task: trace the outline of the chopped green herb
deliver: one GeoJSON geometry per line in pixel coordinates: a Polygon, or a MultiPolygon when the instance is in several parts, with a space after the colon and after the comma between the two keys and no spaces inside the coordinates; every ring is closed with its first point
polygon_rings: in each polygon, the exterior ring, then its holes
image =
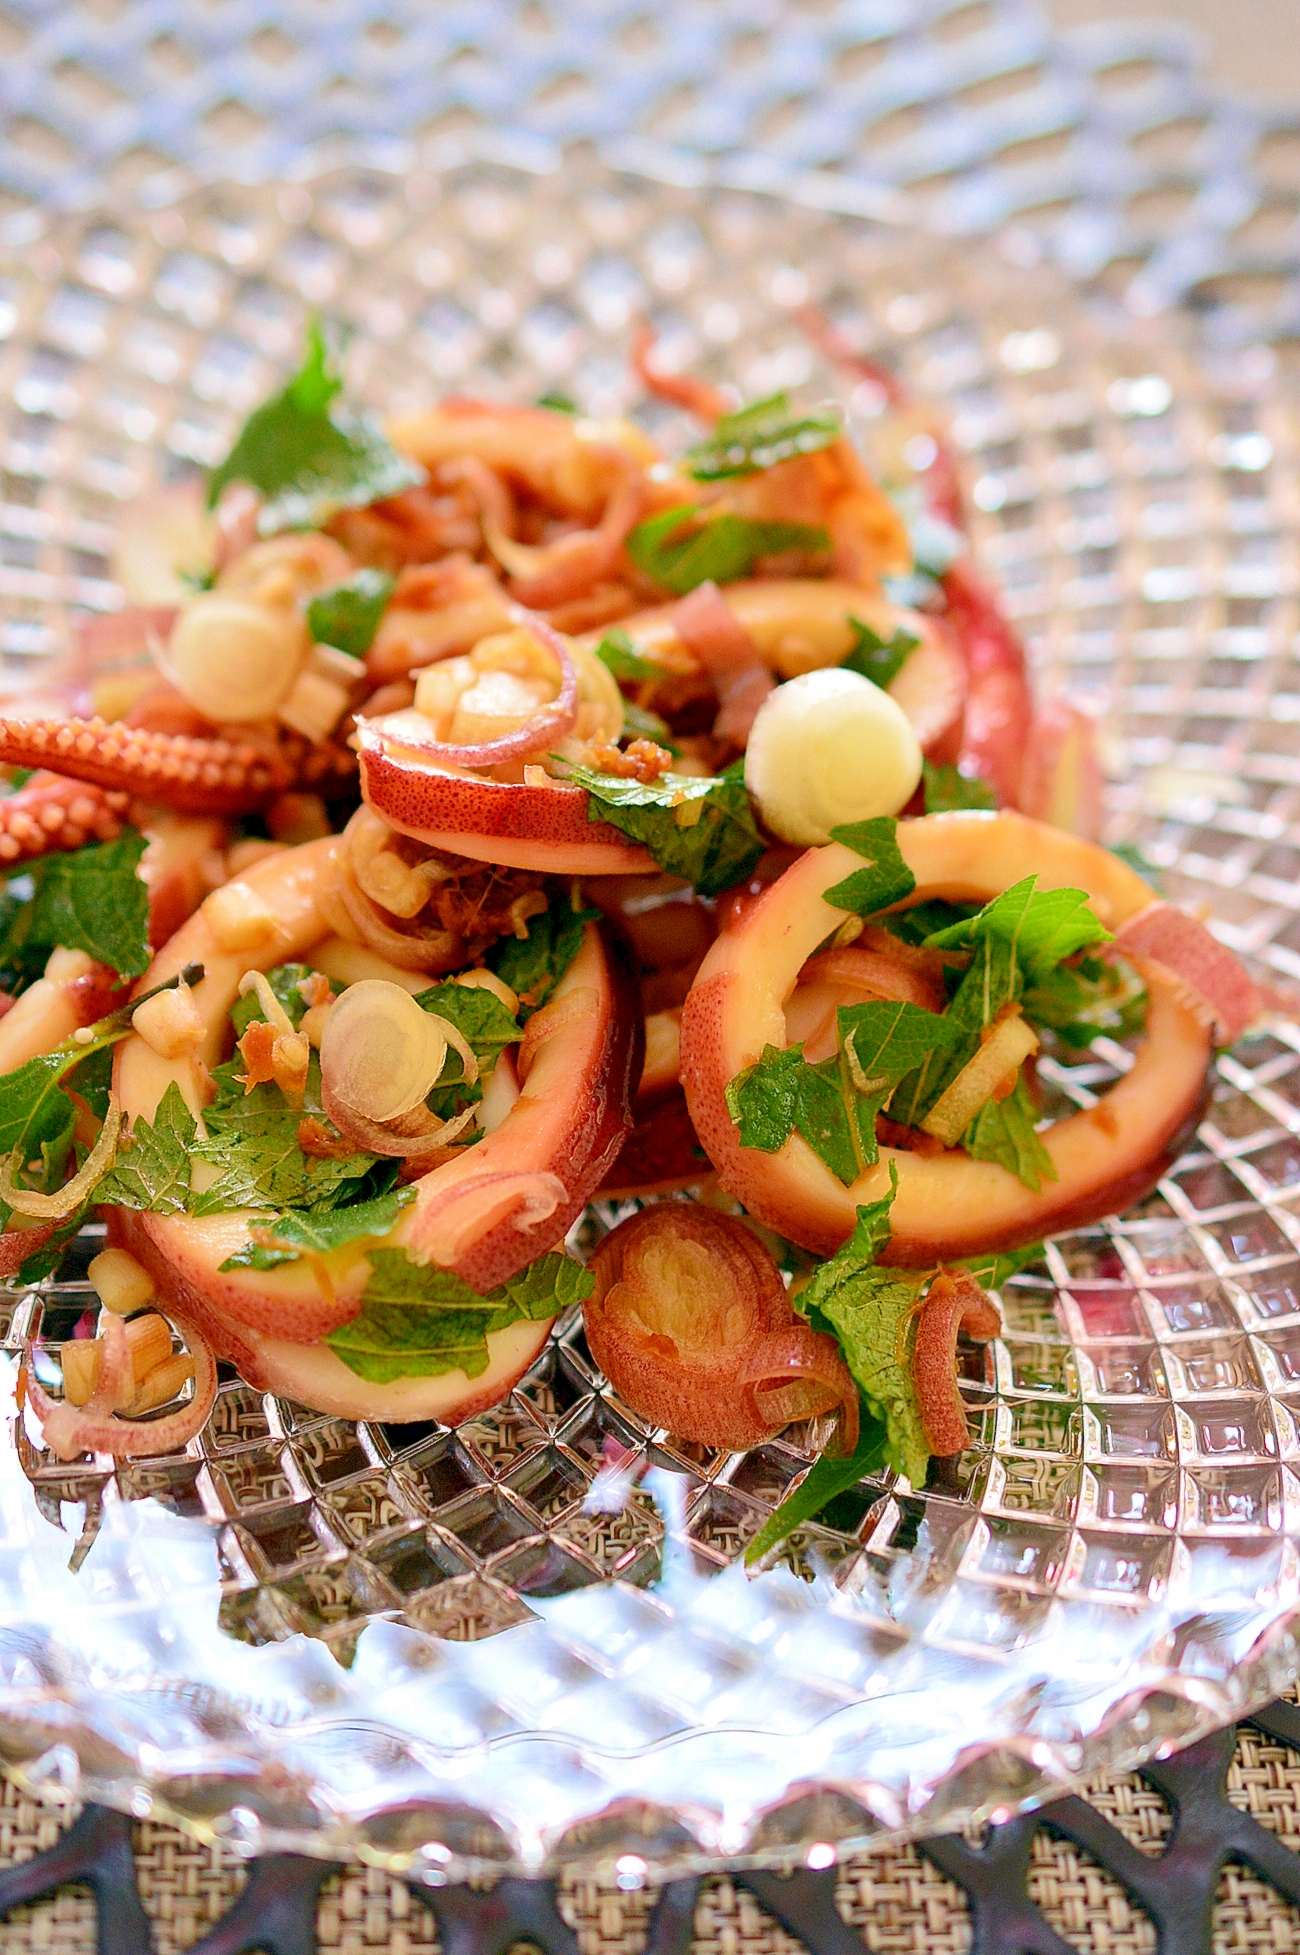
{"type": "Polygon", "coordinates": [[[831,840],[849,848],[864,859],[869,867],[852,873],[826,891],[824,900],[835,907],[862,915],[871,915],[905,899],[915,888],[915,879],[897,844],[897,820],[892,817],[880,817],[867,821],[844,825],[831,830],[831,840]]]}
{"type": "Polygon", "coordinates": [[[710,516],[702,513],[698,505],[683,505],[646,520],[631,531],[625,543],[633,562],[653,581],[680,596],[709,580],[721,585],[750,575],[760,558],[796,551],[819,555],[830,551],[830,537],[826,529],[793,523],[759,521],[724,512],[710,516]]]}
{"type": "Polygon", "coordinates": [[[978,905],[949,903],[943,899],[930,899],[903,911],[876,917],[875,922],[903,942],[915,946],[923,945],[930,936],[977,913],[978,905]]]}
{"type": "Polygon", "coordinates": [[[1010,1278],[1021,1270],[1043,1259],[1044,1245],[1039,1241],[1013,1251],[962,1259],[960,1266],[968,1268],[986,1291],[1000,1289],[1010,1278]]]}
{"type": "Polygon", "coordinates": [[[1056,1182],[1059,1178],[1051,1157],[1036,1130],[1037,1113],[1023,1075],[1018,1078],[1014,1091],[1002,1100],[986,1102],[964,1134],[960,1144],[973,1159],[993,1161],[1015,1175],[1032,1193],[1039,1193],[1044,1182],[1056,1182]]]}
{"type": "Polygon", "coordinates": [[[868,624],[851,614],[847,620],[854,633],[855,642],[852,649],[841,662],[843,667],[857,672],[886,690],[921,641],[917,636],[898,626],[887,641],[868,624]]]}
{"type": "Polygon", "coordinates": [[[387,573],[371,568],[361,568],[345,582],[320,594],[309,603],[306,614],[308,628],[316,642],[334,647],[357,658],[364,658],[372,644],[396,580],[387,573]]]}
{"type": "Polygon", "coordinates": [[[886,1463],[887,1431],[884,1421],[876,1417],[864,1399],[860,1403],[859,1439],[853,1454],[840,1458],[823,1455],[815,1462],[791,1494],[783,1500],[745,1550],[745,1566],[755,1566],[801,1525],[816,1519],[829,1502],[886,1463]]]}
{"type": "Polygon", "coordinates": [[[1085,947],[1111,940],[1111,935],[1088,907],[1087,892],[1072,888],[1038,889],[1036,876],[1029,876],[1000,894],[972,917],[934,934],[928,941],[931,947],[949,949],[973,949],[986,940],[1005,944],[1013,957],[1013,970],[1024,975],[1025,982],[1035,981],[1054,965],[1085,947]]]}
{"type": "Polygon", "coordinates": [[[796,1300],[797,1307],[815,1329],[830,1331],[838,1339],[851,1372],[872,1410],[886,1425],[884,1452],[888,1462],[918,1487],[925,1481],[929,1452],[911,1373],[915,1308],[929,1274],[878,1267],[878,1259],[889,1242],[889,1213],[897,1188],[897,1174],[891,1162],[889,1196],[858,1209],[854,1232],[833,1258],[820,1267],[796,1300]]]}
{"type": "Polygon", "coordinates": [[[958,810],[993,810],[999,806],[996,791],[982,778],[963,774],[956,765],[936,765],[926,760],[923,765],[925,808],[927,814],[958,810]]]}
{"type": "Polygon", "coordinates": [[[552,897],[548,911],[528,919],[526,938],[502,938],[486,953],[489,966],[520,998],[520,1023],[547,1002],[582,945],[586,922],[598,920],[600,913],[597,909],[575,907],[576,886],[552,897]]]}
{"type": "Polygon", "coordinates": [[[223,1272],[245,1267],[265,1270],[300,1259],[305,1252],[323,1255],[368,1238],[378,1239],[388,1235],[402,1210],[416,1199],[416,1189],[402,1186],[371,1200],[337,1209],[307,1213],[292,1211],[252,1227],[249,1242],[221,1265],[223,1272]]]}
{"type": "Polygon", "coordinates": [[[445,983],[418,994],[417,1001],[424,1010],[447,1020],[462,1033],[479,1063],[479,1079],[467,1086],[460,1054],[449,1048],[443,1071],[427,1103],[439,1118],[450,1119],[467,1105],[481,1101],[484,1081],[491,1076],[503,1048],[521,1039],[521,1027],[502,1000],[485,987],[445,983]]]}
{"type": "Polygon", "coordinates": [[[96,1198],[101,1203],[155,1213],[179,1213],[189,1208],[191,1189],[191,1161],[198,1127],[175,1081],[171,1081],[155,1112],[153,1123],[138,1118],[120,1144],[116,1163],[101,1183],[96,1198]]]}
{"type": "Polygon", "coordinates": [[[26,866],[22,878],[0,898],[0,969],[13,970],[22,980],[38,975],[53,948],[79,949],[125,976],[138,976],[147,969],[151,955],[148,940],[148,891],[136,872],[146,845],[142,836],[128,829],[115,841],[40,858],[26,866]]]}
{"type": "Polygon", "coordinates": [[[616,679],[623,683],[657,682],[665,677],[665,669],[662,665],[643,656],[637,652],[630,636],[625,630],[615,628],[604,635],[596,648],[596,654],[616,679]]]}
{"type": "Polygon", "coordinates": [[[240,1208],[279,1210],[291,1208],[330,1208],[344,1205],[361,1192],[356,1185],[369,1174],[376,1157],[360,1150],[338,1159],[305,1155],[297,1140],[301,1119],[312,1114],[330,1129],[321,1108],[319,1062],[312,1054],[303,1108],[294,1111],[274,1084],[261,1084],[246,1094],[236,1075],[243,1069],[238,1057],[213,1071],[218,1096],[203,1113],[208,1139],[194,1144],[193,1159],[211,1162],[223,1170],[217,1183],[191,1200],[192,1213],[213,1214],[240,1208]]]}
{"type": "Polygon", "coordinates": [[[550,390],[539,396],[536,404],[541,407],[575,416],[579,411],[577,402],[567,393],[557,390],[550,390]]]}
{"type": "Polygon", "coordinates": [[[257,525],[261,534],[321,527],[339,508],[364,506],[397,494],[423,480],[423,472],[398,454],[375,427],[336,403],[344,381],[330,359],[319,320],[308,325],[303,366],[283,390],[252,412],[224,462],[208,476],[208,506],[215,506],[225,486],[236,481],[248,482],[264,499],[257,525]]]}
{"type": "Polygon", "coordinates": [[[834,444],[843,434],[843,422],[837,409],[826,405],[802,413],[792,408],[788,395],[782,391],[718,419],[709,438],[686,452],[690,473],[701,482],[749,475],[772,467],[795,456],[815,452],[834,444]]]}
{"type": "Polygon", "coordinates": [[[1071,1049],[1084,1050],[1103,1035],[1120,1041],[1139,1032],[1145,1024],[1148,999],[1146,989],[1133,967],[1118,960],[1086,956],[1055,966],[1025,989],[1023,1006],[1026,1015],[1034,1024],[1052,1029],[1071,1049]]]}
{"type": "Polygon", "coordinates": [[[623,703],[623,723],[621,737],[626,740],[641,738],[653,741],[675,756],[680,753],[680,748],[675,744],[671,728],[660,716],[625,699],[623,703]]]}
{"type": "Polygon", "coordinates": [[[838,1010],[838,1054],[814,1065],[804,1061],[802,1044],[784,1050],[768,1045],[758,1063],[730,1082],[726,1098],[743,1145],[774,1153],[796,1129],[846,1186],[879,1158],[874,1123],[900,1081],[933,1053],[951,1046],[960,1035],[947,1019],[909,1003],[874,1002],[838,1010]]]}
{"type": "Polygon", "coordinates": [[[743,778],[743,762],[736,762],[716,778],[667,774],[650,784],[603,774],[576,763],[569,770],[571,780],[589,791],[589,820],[606,822],[645,846],[662,869],[692,883],[705,896],[715,896],[747,878],[767,848],[757,828],[743,778]]]}
{"type": "Polygon", "coordinates": [[[414,1263],[402,1249],[378,1249],[369,1254],[372,1274],[362,1294],[360,1313],[325,1339],[341,1360],[358,1375],[372,1382],[387,1383],[404,1376],[433,1376],[460,1369],[469,1377],[479,1376],[488,1366],[487,1336],[515,1322],[547,1320],[592,1293],[593,1279],[582,1266],[557,1252],[543,1256],[506,1283],[483,1296],[447,1269],[414,1263]]]}

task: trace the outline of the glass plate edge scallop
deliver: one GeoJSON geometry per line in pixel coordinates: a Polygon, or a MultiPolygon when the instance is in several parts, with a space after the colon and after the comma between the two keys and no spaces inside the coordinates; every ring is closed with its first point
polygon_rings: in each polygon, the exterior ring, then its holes
{"type": "MultiPolygon", "coordinates": [[[[62,1467],[12,1413],[0,1462],[0,1739],[24,1777],[254,1846],[372,1859],[435,1877],[596,1867],[634,1849],[651,1877],[732,1863],[799,1865],[810,1850],[937,1830],[1037,1803],[1086,1773],[1172,1747],[1274,1695],[1295,1675],[1300,1358],[1300,1033],[1285,1025],[1226,1056],[1195,1145],[1139,1210],[1051,1244],[1045,1270],[1007,1288],[1007,1332],[963,1381],[976,1438],[955,1474],[927,1490],[867,1482],[834,1527],[803,1528],[783,1568],[747,1581],[738,1553],[808,1459],[796,1432],[744,1456],[708,1454],[651,1431],[594,1376],[577,1321],[560,1322],[540,1362],[505,1403],[455,1432],[348,1426],[226,1381],[207,1430],[176,1460],[62,1467]],[[595,1513],[590,1489],[612,1439],[650,1469],[619,1513],[595,1513]]],[[[211,186],[160,209],[62,218],[4,278],[0,378],[0,662],[5,686],[38,681],[78,613],[115,605],[110,538],[131,497],[219,458],[235,425],[291,358],[306,314],[318,308],[353,328],[352,385],[375,407],[410,408],[443,391],[564,392],[597,416],[634,408],[673,447],[693,432],[670,410],[638,400],[625,355],[632,322],[651,316],[669,357],[759,394],[787,386],[843,396],[864,439],[879,435],[877,399],[819,365],[793,315],[806,300],[824,307],[952,419],[983,558],[1028,637],[1041,682],[1088,698],[1108,730],[1112,838],[1139,843],[1177,899],[1211,907],[1228,941],[1281,983],[1300,976],[1300,856],[1293,417],[1266,349],[1195,361],[1171,322],[1130,322],[988,246],[957,246],[757,195],[656,184],[577,157],[537,172],[480,161],[404,178],[348,163],[287,187],[211,186]]],[[[57,1284],[7,1292],[0,1318],[7,1369],[29,1333],[67,1334],[86,1305],[90,1229],[57,1284]]],[[[1104,1047],[1052,1083],[1084,1105],[1127,1056],[1104,1047]]]]}

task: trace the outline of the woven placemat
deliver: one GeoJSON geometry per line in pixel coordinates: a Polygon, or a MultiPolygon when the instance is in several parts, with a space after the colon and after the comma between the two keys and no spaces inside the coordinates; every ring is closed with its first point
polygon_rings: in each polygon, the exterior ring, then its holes
{"type": "MultiPolygon", "coordinates": [[[[905,1845],[854,1857],[843,1865],[837,1887],[837,1905],[873,1955],[965,1955],[971,1941],[967,1903],[960,1889],[905,1845]]],[[[245,1884],[245,1869],[233,1855],[198,1844],[174,1828],[144,1820],[133,1827],[139,1887],[159,1955],[177,1955],[214,1926],[245,1884]]],[[[1085,1955],[1149,1955],[1156,1945],[1152,1923],[1129,1900],[1116,1880],[1080,1849],[1037,1833],[1028,1890],[1057,1934],[1085,1955]]],[[[332,1875],[322,1888],[317,1916],[320,1955],[356,1955],[381,1948],[393,1955],[421,1955],[440,1946],[432,1917],[402,1884],[378,1870],[360,1868],[332,1875]]],[[[1300,1911],[1244,1868],[1228,1866],[1215,1897],[1214,1955],[1289,1955],[1300,1950],[1300,1911]]],[[[1300,1758],[1257,1733],[1242,1729],[1228,1781],[1229,1797],[1294,1850],[1300,1850],[1300,1758]]],[[[754,1899],[722,1875],[704,1883],[696,1908],[692,1955],[801,1955],[800,1944],[767,1917],[754,1899]]],[[[641,1955],[653,1895],[575,1879],[560,1882],[559,1907],[578,1938],[580,1955],[641,1955]]],[[[0,1925],[1,1955],[94,1955],[96,1907],[87,1889],[67,1888],[52,1898],[16,1908],[0,1925]]],[[[1159,1795],[1133,1774],[1091,1782],[1085,1796],[1134,1846],[1154,1855],[1168,1836],[1171,1815],[1159,1795]]],[[[10,1866],[50,1847],[78,1810],[38,1804],[7,1778],[0,1782],[0,1867],[10,1866]]]]}

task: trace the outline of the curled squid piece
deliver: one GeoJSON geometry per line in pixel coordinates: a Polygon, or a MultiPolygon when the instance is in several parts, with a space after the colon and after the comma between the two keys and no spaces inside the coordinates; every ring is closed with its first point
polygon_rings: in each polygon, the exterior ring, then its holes
{"type": "Polygon", "coordinates": [[[468,658],[443,661],[419,676],[414,707],[358,724],[362,787],[367,804],[395,830],[439,849],[546,874],[631,874],[654,866],[645,850],[608,824],[588,820],[588,792],[554,777],[543,763],[552,753],[577,757],[590,742],[613,742],[621,730],[624,709],[616,683],[599,659],[534,617],[512,630],[480,642],[468,658]]]}
{"type": "MultiPolygon", "coordinates": [[[[456,1420],[495,1402],[532,1362],[546,1339],[547,1321],[515,1323],[487,1337],[489,1368],[473,1379],[458,1371],[375,1384],[354,1374],[321,1340],[356,1315],[369,1274],[367,1247],[402,1249],[414,1261],[447,1269],[482,1293],[507,1280],[560,1240],[614,1160],[629,1126],[629,1097],[639,1059],[639,1019],[630,978],[598,927],[588,923],[582,943],[546,1006],[529,1020],[524,1048],[508,1049],[497,1069],[508,1086],[482,1136],[414,1179],[415,1197],[388,1233],[263,1271],[221,1266],[249,1245],[256,1214],[246,1209],[207,1215],[111,1210],[110,1234],[148,1271],[169,1314],[197,1331],[249,1381],[341,1416],[456,1420]]],[[[228,1012],[256,976],[292,959],[354,979],[421,990],[428,981],[334,935],[329,916],[335,837],[265,857],[207,901],[159,953],[141,985],[150,990],[196,962],[205,972],[188,996],[198,1018],[197,1039],[173,1058],[137,1034],[123,1042],[115,1057],[115,1089],[128,1119],[150,1121],[174,1082],[193,1115],[202,1118],[202,1073],[227,1057],[228,1012]]],[[[393,1111],[370,1103],[367,1119],[393,1111]]],[[[341,1071],[342,1093],[356,1098],[341,1071]]]]}
{"type": "Polygon", "coordinates": [[[858,1437],[858,1392],[835,1339],[814,1331],[796,1315],[773,1258],[743,1223],[706,1207],[669,1202],[648,1208],[622,1222],[600,1245],[589,1266],[596,1284],[583,1309],[587,1338],[597,1363],[634,1411],[690,1442],[739,1450],[758,1445],[793,1421],[835,1414],[838,1423],[834,1451],[851,1454],[858,1437]]]}
{"type": "MultiPolygon", "coordinates": [[[[1150,887],[1111,852],[1013,813],[957,812],[898,823],[896,843],[916,885],[908,904],[937,898],[982,905],[1032,875],[1042,890],[1078,890],[1147,986],[1147,1017],[1130,1070],[1091,1106],[1037,1130],[1052,1169],[1035,1191],[999,1163],[920,1136],[921,1146],[880,1144],[879,1157],[846,1186],[796,1131],[773,1153],[744,1145],[728,1105],[727,1088],[770,1047],[787,1048],[853,994],[852,960],[841,956],[805,969],[847,921],[826,893],[853,873],[862,858],[838,843],[810,850],[755,902],[737,911],[704,960],[682,1012],[681,1073],[692,1120],[724,1187],[761,1221],[818,1254],[831,1254],[851,1234],[858,1208],[886,1194],[891,1167],[899,1177],[886,1261],[917,1268],[1026,1244],[1050,1232],[1088,1224],[1141,1198],[1173,1162],[1205,1103],[1217,1020],[1220,1038],[1235,1036],[1256,1014],[1253,986],[1234,959],[1195,920],[1152,903],[1150,887]]],[[[865,981],[857,997],[881,995],[865,981]]]]}

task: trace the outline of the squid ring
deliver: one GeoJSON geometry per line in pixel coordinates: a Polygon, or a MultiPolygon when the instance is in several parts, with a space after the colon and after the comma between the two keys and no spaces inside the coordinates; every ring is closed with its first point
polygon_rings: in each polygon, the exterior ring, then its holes
{"type": "MultiPolygon", "coordinates": [[[[557,1243],[606,1173],[626,1135],[639,1018],[633,985],[595,925],[587,924],[582,945],[556,989],[555,1004],[582,993],[582,1008],[554,1012],[554,1036],[539,1042],[524,1088],[499,1123],[478,1142],[418,1179],[416,1197],[381,1244],[453,1271],[480,1291],[490,1290],[557,1243]]],[[[252,1382],[344,1417],[459,1420],[497,1401],[542,1349],[550,1324],[526,1322],[489,1336],[489,1369],[473,1381],[460,1371],[377,1386],[360,1379],[320,1340],[355,1314],[370,1270],[361,1244],[266,1271],[220,1268],[248,1239],[251,1210],[201,1216],[110,1210],[111,1233],[145,1265],[177,1321],[191,1323],[252,1382]]],[[[337,840],[329,838],[260,860],[242,880],[266,932],[256,947],[231,949],[223,939],[223,911],[209,900],[161,950],[140,985],[150,989],[197,961],[206,973],[190,994],[206,1027],[200,1057],[210,1067],[223,1059],[228,1016],[245,972],[310,958],[332,935],[321,905],[337,840]]],[[[117,1049],[114,1084],[127,1117],[150,1120],[169,1085],[175,1081],[194,1113],[201,1112],[189,1059],[167,1060],[135,1034],[117,1049]]]]}
{"type": "MultiPolygon", "coordinates": [[[[770,1045],[787,1045],[785,1009],[804,963],[846,919],[825,892],[861,865],[859,857],[839,843],[808,851],[715,941],[686,1000],[681,1027],[681,1074],[694,1126],[724,1185],[756,1218],[817,1254],[830,1255],[851,1234],[857,1207],[887,1193],[891,1163],[899,1175],[888,1261],[917,1267],[1029,1243],[1049,1232],[1085,1225],[1140,1198],[1172,1163],[1205,1102],[1215,1013],[1241,1029],[1240,997],[1225,1011],[1203,990],[1206,967],[1222,973],[1223,950],[1198,965],[1178,950],[1179,969],[1125,940],[1124,925],[1154,910],[1149,886],[1109,851],[1014,813],[959,812],[899,822],[896,841],[917,882],[914,898],[985,902],[1032,873],[1044,888],[1079,887],[1144,976],[1149,996],[1147,1027],[1130,1071],[1094,1106],[1041,1130],[1058,1177],[1034,1194],[1005,1168],[950,1149],[932,1156],[882,1145],[879,1162],[845,1188],[797,1132],[772,1155],[742,1145],[726,1103],[726,1086],[770,1045]]],[[[1237,988],[1250,982],[1236,965],[1237,988]]]]}

